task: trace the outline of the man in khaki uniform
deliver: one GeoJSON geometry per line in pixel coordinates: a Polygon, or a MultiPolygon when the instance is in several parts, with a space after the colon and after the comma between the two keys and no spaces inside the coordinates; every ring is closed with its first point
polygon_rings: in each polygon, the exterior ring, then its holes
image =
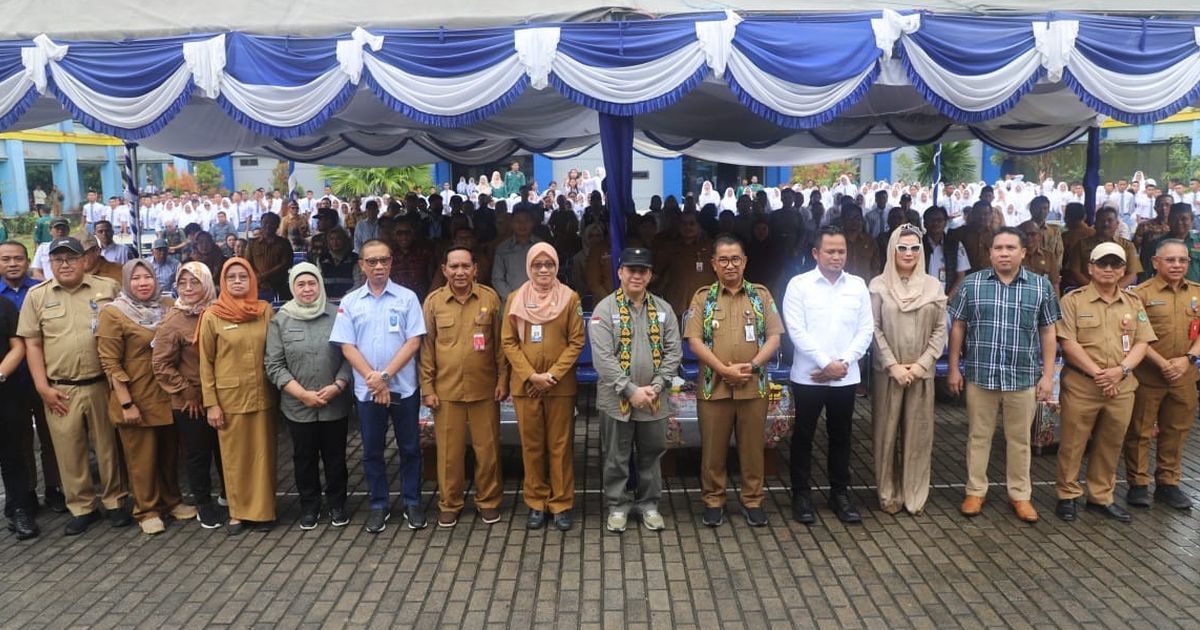
{"type": "MultiPolygon", "coordinates": [[[[703,232],[696,212],[684,212],[679,219],[680,240],[667,247],[656,252],[654,274],[656,291],[670,302],[676,316],[680,318],[687,309],[693,295],[699,287],[709,285],[717,279],[711,268],[712,244],[703,232]]],[[[603,296],[594,296],[597,303],[603,296]]]]}
{"type": "MultiPolygon", "coordinates": [[[[1059,259],[1053,250],[1047,246],[1043,240],[1046,236],[1045,228],[1052,228],[1056,226],[1048,226],[1040,229],[1034,219],[1022,223],[1018,227],[1026,236],[1027,242],[1026,255],[1021,264],[1028,270],[1046,277],[1050,282],[1057,296],[1061,291],[1061,281],[1059,259]]],[[[1061,250],[1057,255],[1061,256],[1061,250]]]]}
{"type": "Polygon", "coordinates": [[[1057,325],[1057,332],[1066,360],[1061,379],[1061,405],[1062,427],[1056,484],[1058,503],[1055,513],[1066,522],[1076,519],[1076,498],[1083,494],[1078,478],[1083,456],[1088,452],[1087,487],[1087,509],[1117,521],[1129,522],[1132,517],[1113,500],[1117,462],[1132,412],[1138,381],[1131,374],[1145,356],[1148,343],[1157,339],[1137,295],[1120,290],[1119,283],[1126,272],[1127,259],[1125,249],[1117,243],[1107,242],[1098,245],[1090,252],[1088,268],[1091,280],[1088,285],[1072,291],[1061,299],[1062,318],[1057,325]]]}
{"type": "Polygon", "coordinates": [[[1124,444],[1124,455],[1129,488],[1126,499],[1128,506],[1149,507],[1149,451],[1156,422],[1158,427],[1154,499],[1177,509],[1190,509],[1192,501],[1180,489],[1182,450],[1196,416],[1197,406],[1196,384],[1198,376],[1195,362],[1200,352],[1200,284],[1184,279],[1190,264],[1189,249],[1183,240],[1165,239],[1158,242],[1152,263],[1157,275],[1135,287],[1134,292],[1141,300],[1157,338],[1147,349],[1146,359],[1134,370],[1139,386],[1135,395],[1132,417],[1124,444]]]}
{"type": "Polygon", "coordinates": [[[1123,249],[1126,262],[1123,276],[1119,281],[1120,289],[1131,285],[1142,270],[1135,248],[1132,242],[1119,236],[1118,231],[1120,224],[1116,209],[1109,207],[1103,207],[1095,214],[1095,234],[1077,241],[1066,253],[1061,270],[1062,281],[1065,286],[1083,287],[1091,281],[1089,274],[1090,265],[1089,256],[1093,249],[1102,243],[1111,242],[1118,245],[1123,249]]]}
{"type": "Polygon", "coordinates": [[[419,381],[424,405],[434,410],[439,492],[439,527],[453,527],[464,505],[465,449],[468,430],[475,455],[475,504],[485,524],[499,522],[502,493],[501,470],[499,459],[499,402],[508,396],[508,362],[499,345],[502,316],[499,298],[495,291],[475,282],[477,269],[471,250],[459,245],[446,250],[441,270],[448,284],[431,292],[424,302],[423,309],[427,332],[422,341],[419,363],[419,381]]]}
{"type": "Polygon", "coordinates": [[[951,231],[948,236],[952,240],[961,243],[967,255],[970,265],[969,274],[990,267],[989,253],[991,245],[992,232],[990,225],[993,210],[989,202],[978,201],[967,212],[967,223],[962,226],[951,231]]]}
{"type": "Polygon", "coordinates": [[[764,465],[764,425],[768,406],[766,365],[778,348],[784,326],[768,288],[743,280],[747,256],[741,243],[735,236],[721,236],[715,241],[711,264],[720,281],[696,292],[684,317],[684,335],[702,366],[697,386],[697,407],[702,440],[701,471],[702,494],[704,506],[703,523],[714,528],[723,523],[727,476],[726,464],[730,437],[736,428],[742,480],[741,502],[748,522],[757,528],[767,524],[766,512],[762,509],[764,465]]]}
{"type": "Polygon", "coordinates": [[[99,516],[95,504],[95,491],[89,467],[88,440],[89,434],[96,456],[102,488],[101,501],[114,527],[128,526],[132,518],[122,507],[126,486],[120,466],[116,434],[108,415],[108,386],[99,361],[95,335],[100,309],[119,294],[120,286],[108,280],[84,272],[85,250],[78,240],[69,237],[50,242],[49,253],[56,277],[30,289],[22,308],[17,334],[26,340],[28,364],[36,388],[46,407],[47,419],[55,449],[67,505],[73,517],[65,529],[67,535],[81,535],[99,516]]]}

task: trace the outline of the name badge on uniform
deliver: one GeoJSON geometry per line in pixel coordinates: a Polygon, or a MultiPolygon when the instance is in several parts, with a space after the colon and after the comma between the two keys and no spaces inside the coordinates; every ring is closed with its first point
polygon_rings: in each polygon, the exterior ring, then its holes
{"type": "Polygon", "coordinates": [[[755,328],[753,324],[748,324],[744,326],[745,334],[745,342],[755,342],[756,340],[755,328]]]}
{"type": "Polygon", "coordinates": [[[695,269],[697,273],[702,273],[704,270],[704,263],[701,261],[696,261],[695,264],[695,269]]]}
{"type": "Polygon", "coordinates": [[[479,352],[486,350],[486,340],[485,335],[481,332],[474,332],[472,340],[472,346],[474,351],[479,352]]]}
{"type": "Polygon", "coordinates": [[[543,326],[539,324],[535,324],[531,326],[530,332],[531,338],[531,342],[536,343],[541,343],[543,339],[543,326]]]}
{"type": "Polygon", "coordinates": [[[93,317],[90,321],[90,328],[91,334],[94,338],[97,332],[98,322],[97,318],[93,317]]]}
{"type": "Polygon", "coordinates": [[[236,329],[240,326],[237,324],[231,324],[223,326],[223,330],[229,330],[236,329]]]}
{"type": "Polygon", "coordinates": [[[1130,332],[1132,324],[1132,317],[1128,313],[1122,316],[1121,323],[1122,332],[1121,339],[1122,351],[1126,353],[1131,352],[1132,342],[1132,336],[1130,332]]]}
{"type": "Polygon", "coordinates": [[[400,317],[397,311],[391,310],[388,315],[388,332],[395,333],[400,333],[400,317]]]}
{"type": "Polygon", "coordinates": [[[938,280],[944,283],[946,279],[946,271],[944,267],[943,268],[939,268],[938,273],[938,280]]]}

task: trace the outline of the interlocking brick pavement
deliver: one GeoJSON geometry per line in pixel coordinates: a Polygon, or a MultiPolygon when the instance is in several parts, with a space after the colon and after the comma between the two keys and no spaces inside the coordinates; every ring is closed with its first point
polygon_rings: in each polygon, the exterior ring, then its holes
{"type": "MultiPolygon", "coordinates": [[[[280,524],[272,531],[233,538],[191,522],[170,524],[166,533],[154,538],[101,523],[79,538],[63,537],[64,516],[41,514],[42,537],[25,543],[0,534],[0,625],[6,628],[129,627],[442,627],[466,630],[495,627],[628,628],[773,628],[1120,627],[1200,627],[1200,539],[1195,515],[1160,507],[1135,511],[1132,525],[1113,524],[1081,510],[1079,522],[1065,525],[1053,517],[1053,456],[1034,457],[1035,503],[1044,520],[1032,527],[1019,522],[1006,505],[1004,488],[994,486],[981,517],[959,517],[967,424],[962,407],[939,405],[931,498],[922,516],[884,515],[873,500],[869,406],[860,399],[855,420],[854,495],[865,515],[862,526],[844,526],[819,502],[818,524],[808,528],[791,521],[784,463],[769,480],[768,528],[754,529],[735,513],[715,531],[699,524],[700,501],[695,457],[680,456],[661,507],[670,527],[654,534],[635,525],[621,537],[604,532],[597,423],[582,415],[576,424],[577,524],[573,532],[525,531],[517,452],[507,452],[505,519],[490,528],[466,511],[456,528],[409,532],[397,518],[377,537],[362,531],[366,510],[358,435],[351,437],[351,526],[301,532],[286,432],[280,431],[280,524]]],[[[1200,483],[1200,446],[1187,452],[1184,474],[1195,495],[1200,483]]],[[[990,478],[1003,479],[1003,441],[996,439],[990,478]]],[[[425,482],[425,499],[432,523],[436,510],[434,482],[425,482]]],[[[816,483],[824,483],[824,456],[815,465],[816,483]]]]}

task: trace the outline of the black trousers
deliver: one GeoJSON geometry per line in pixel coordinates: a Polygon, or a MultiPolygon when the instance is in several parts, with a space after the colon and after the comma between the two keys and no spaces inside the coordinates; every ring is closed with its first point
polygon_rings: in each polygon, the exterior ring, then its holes
{"type": "Polygon", "coordinates": [[[204,415],[195,420],[180,410],[173,410],[174,422],[183,438],[186,453],[185,466],[189,486],[198,505],[204,505],[212,502],[212,486],[210,470],[214,464],[224,486],[223,471],[217,433],[208,423],[204,415]]]}
{"type": "Polygon", "coordinates": [[[347,494],[347,478],[346,449],[348,422],[346,417],[338,420],[301,423],[287,420],[293,443],[293,459],[297,486],[303,512],[319,511],[321,502],[320,465],[324,465],[325,479],[325,496],[328,507],[344,508],[347,494]]]}
{"type": "Polygon", "coordinates": [[[794,431],[791,443],[790,470],[793,494],[805,494],[811,491],[811,472],[813,439],[820,414],[825,411],[827,432],[829,440],[828,475],[832,494],[844,492],[849,485],[849,466],[851,446],[851,424],[854,410],[856,385],[837,386],[806,385],[793,383],[792,390],[795,415],[794,431]]]}
{"type": "Polygon", "coordinates": [[[20,508],[29,509],[29,483],[22,445],[22,438],[25,432],[32,430],[32,421],[26,404],[13,404],[18,401],[23,403],[26,398],[14,391],[12,386],[6,387],[0,386],[0,398],[6,402],[0,404],[0,477],[3,483],[6,498],[4,511],[6,516],[12,516],[14,510],[20,508]]]}

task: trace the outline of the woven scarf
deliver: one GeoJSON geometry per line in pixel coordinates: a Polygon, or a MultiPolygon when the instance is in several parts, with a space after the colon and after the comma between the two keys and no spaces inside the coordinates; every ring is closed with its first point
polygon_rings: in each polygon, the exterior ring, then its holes
{"type": "MultiPolygon", "coordinates": [[[[757,344],[760,349],[765,344],[765,315],[763,302],[757,292],[748,281],[743,280],[742,288],[746,293],[750,301],[755,320],[755,329],[757,344]]],[[[711,350],[713,346],[713,314],[715,310],[721,284],[718,282],[711,285],[704,304],[702,337],[705,345],[711,350]]],[[[705,400],[711,399],[715,383],[715,371],[707,365],[702,368],[702,393],[705,400]]],[[[757,388],[759,397],[764,399],[767,395],[767,378],[766,369],[759,370],[757,388]]]]}
{"type": "MultiPolygon", "coordinates": [[[[631,324],[632,314],[631,305],[623,289],[617,289],[615,296],[615,301],[618,309],[619,319],[618,360],[620,365],[626,376],[630,376],[632,359],[632,328],[631,324]]],[[[661,367],[663,352],[661,331],[656,306],[652,297],[647,294],[645,298],[649,327],[648,334],[651,350],[651,356],[655,371],[661,367]]],[[[621,399],[620,404],[621,414],[628,414],[630,410],[629,400],[621,399]]],[[[652,411],[657,411],[659,407],[659,400],[655,399],[651,405],[652,411]]]]}

